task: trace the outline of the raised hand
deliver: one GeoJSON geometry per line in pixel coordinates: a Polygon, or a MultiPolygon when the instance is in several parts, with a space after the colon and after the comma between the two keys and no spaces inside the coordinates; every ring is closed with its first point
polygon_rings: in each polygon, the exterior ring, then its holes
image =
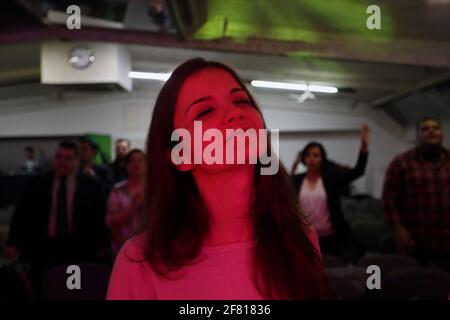
{"type": "Polygon", "coordinates": [[[369,131],[370,131],[368,126],[366,123],[362,125],[360,136],[361,138],[361,150],[366,152],[367,150],[368,152],[369,138],[369,131]]]}

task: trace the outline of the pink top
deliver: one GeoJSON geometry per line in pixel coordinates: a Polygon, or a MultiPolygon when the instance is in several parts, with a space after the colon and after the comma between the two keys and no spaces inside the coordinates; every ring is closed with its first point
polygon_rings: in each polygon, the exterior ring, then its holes
{"type": "MultiPolygon", "coordinates": [[[[156,275],[147,261],[143,260],[141,248],[143,247],[142,241],[146,238],[141,234],[127,241],[117,256],[111,276],[107,296],[107,300],[150,300],[154,299],[165,300],[259,300],[263,299],[253,282],[252,258],[254,241],[249,241],[217,246],[203,247],[199,262],[182,268],[174,274],[174,279],[165,279],[156,275]]],[[[311,241],[318,251],[318,242],[315,233],[311,233],[311,241]]]]}
{"type": "Polygon", "coordinates": [[[299,198],[302,209],[306,211],[306,214],[310,216],[310,222],[317,233],[318,237],[323,237],[328,236],[334,233],[332,224],[328,207],[327,196],[321,177],[317,182],[315,187],[312,191],[307,184],[307,179],[305,178],[302,184],[300,191],[299,198]]]}
{"type": "MultiPolygon", "coordinates": [[[[117,255],[124,242],[137,234],[139,219],[142,214],[142,210],[137,210],[134,215],[133,218],[126,222],[125,224],[111,228],[111,245],[114,256],[117,255]]],[[[106,219],[115,214],[129,208],[132,204],[132,200],[128,192],[128,179],[115,184],[113,189],[110,194],[108,200],[106,219]]]]}

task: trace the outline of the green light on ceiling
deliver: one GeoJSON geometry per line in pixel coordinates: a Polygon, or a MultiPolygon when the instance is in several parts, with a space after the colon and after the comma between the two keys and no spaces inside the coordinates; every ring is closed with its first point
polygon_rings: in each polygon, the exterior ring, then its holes
{"type": "Polygon", "coordinates": [[[361,37],[370,41],[387,42],[392,40],[393,30],[393,22],[389,14],[389,10],[381,5],[381,30],[369,30],[366,26],[366,21],[369,16],[366,12],[369,3],[359,0],[243,0],[208,0],[208,20],[194,35],[194,39],[207,40],[226,38],[242,41],[250,37],[275,40],[294,41],[301,41],[309,43],[319,42],[324,34],[332,35],[337,34],[361,37]]]}

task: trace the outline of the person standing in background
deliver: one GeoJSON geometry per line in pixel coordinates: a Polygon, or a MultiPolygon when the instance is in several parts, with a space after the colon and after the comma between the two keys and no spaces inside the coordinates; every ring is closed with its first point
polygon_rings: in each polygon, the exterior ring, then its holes
{"type": "Polygon", "coordinates": [[[106,194],[109,194],[113,184],[112,175],[110,170],[108,166],[104,165],[99,165],[95,163],[95,159],[99,150],[98,145],[85,137],[79,139],[80,165],[79,170],[86,175],[91,176],[97,179],[101,182],[104,187],[106,194]]]}
{"type": "Polygon", "coordinates": [[[112,252],[114,256],[118,253],[124,242],[129,239],[137,233],[139,229],[144,207],[143,194],[145,167],[145,156],[144,152],[138,149],[133,149],[127,155],[124,160],[126,170],[129,178],[116,184],[109,196],[106,219],[106,223],[111,232],[111,242],[112,252]]]}
{"type": "Polygon", "coordinates": [[[125,159],[130,149],[131,144],[128,139],[121,138],[121,139],[116,140],[115,147],[116,157],[114,161],[111,165],[111,169],[113,177],[113,183],[117,183],[126,179],[127,177],[127,172],[125,163],[125,159]]]}
{"type": "Polygon", "coordinates": [[[418,146],[399,155],[391,162],[386,173],[383,194],[383,204],[385,219],[394,229],[397,246],[400,252],[411,255],[424,265],[432,264],[450,272],[450,151],[442,146],[444,137],[441,124],[437,118],[427,117],[418,122],[416,127],[418,146]]]}
{"type": "Polygon", "coordinates": [[[24,150],[25,159],[24,163],[21,168],[22,169],[24,173],[31,174],[36,174],[40,172],[39,164],[35,156],[35,151],[33,147],[31,146],[26,146],[24,150]]]}
{"type": "Polygon", "coordinates": [[[369,129],[367,125],[363,125],[360,133],[361,145],[356,166],[354,168],[348,169],[328,160],[326,152],[322,144],[315,142],[310,143],[302,150],[300,159],[307,169],[306,173],[295,175],[293,177],[298,194],[300,206],[310,215],[310,220],[319,237],[321,252],[339,256],[345,260],[355,261],[362,255],[364,250],[354,235],[342,212],[341,201],[342,191],[349,186],[350,183],[364,174],[368,159],[369,129]]]}
{"type": "Polygon", "coordinates": [[[108,240],[107,230],[105,224],[106,198],[101,185],[98,180],[83,174],[77,170],[78,162],[78,149],[75,143],[68,141],[64,141],[59,144],[53,163],[53,171],[47,174],[37,176],[31,181],[17,205],[11,223],[7,243],[7,255],[12,261],[17,259],[29,263],[32,282],[38,296],[45,271],[52,266],[85,261],[100,262],[104,261],[108,240]]]}

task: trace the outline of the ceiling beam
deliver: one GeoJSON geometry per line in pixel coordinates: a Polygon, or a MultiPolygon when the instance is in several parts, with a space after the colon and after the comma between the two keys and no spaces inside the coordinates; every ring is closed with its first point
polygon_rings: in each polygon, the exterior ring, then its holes
{"type": "Polygon", "coordinates": [[[450,80],[450,71],[436,75],[423,81],[421,81],[407,89],[398,91],[376,99],[369,104],[373,108],[382,108],[389,104],[411,95],[417,92],[422,91],[426,89],[431,88],[442,83],[450,80]]]}
{"type": "Polygon", "coordinates": [[[381,128],[382,128],[400,140],[404,140],[406,136],[406,128],[394,118],[383,110],[381,109],[374,109],[369,107],[364,109],[368,118],[375,123],[381,128]]]}
{"type": "Polygon", "coordinates": [[[450,116],[450,106],[443,101],[441,97],[441,94],[435,89],[431,89],[433,90],[426,91],[425,94],[428,99],[434,104],[438,107],[444,112],[448,115],[450,116]]]}
{"type": "Polygon", "coordinates": [[[0,44],[5,44],[29,41],[38,41],[54,39],[61,39],[79,41],[101,41],[130,44],[206,50],[279,55],[297,54],[302,56],[340,60],[376,63],[385,63],[422,66],[450,68],[450,43],[426,41],[427,42],[397,40],[387,43],[371,42],[362,38],[342,36],[331,36],[323,37],[319,43],[311,43],[250,38],[241,42],[226,38],[215,40],[186,40],[182,41],[175,35],[129,30],[115,30],[83,27],[79,30],[69,30],[60,26],[51,26],[38,29],[18,30],[10,30],[0,34],[0,44]]]}

